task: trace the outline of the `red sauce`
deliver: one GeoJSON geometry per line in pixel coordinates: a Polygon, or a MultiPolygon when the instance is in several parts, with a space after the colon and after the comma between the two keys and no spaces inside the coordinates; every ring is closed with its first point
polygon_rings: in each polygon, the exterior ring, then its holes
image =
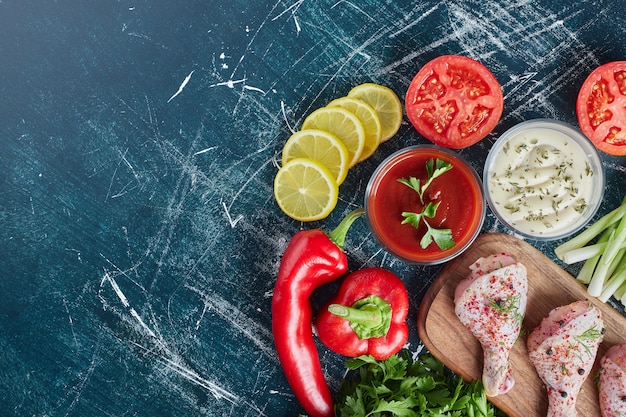
{"type": "Polygon", "coordinates": [[[479,232],[484,218],[485,204],[480,181],[472,169],[458,157],[442,149],[427,146],[411,148],[394,156],[382,167],[378,169],[368,188],[366,207],[369,224],[381,243],[392,253],[407,260],[422,263],[434,263],[443,262],[466,248],[473,240],[479,232]],[[426,231],[426,226],[422,222],[417,229],[409,224],[401,224],[404,219],[402,212],[422,212],[422,206],[418,193],[407,186],[398,182],[400,178],[408,178],[412,176],[424,182],[428,177],[425,165],[430,158],[445,160],[454,167],[433,180],[424,195],[424,204],[441,202],[434,219],[426,219],[432,227],[440,229],[451,229],[455,245],[450,249],[443,251],[433,242],[425,249],[421,249],[420,242],[426,231]]]}

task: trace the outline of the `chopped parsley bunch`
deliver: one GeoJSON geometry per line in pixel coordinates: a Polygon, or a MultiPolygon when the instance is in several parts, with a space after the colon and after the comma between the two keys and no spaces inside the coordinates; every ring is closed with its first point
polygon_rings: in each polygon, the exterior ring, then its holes
{"type": "Polygon", "coordinates": [[[430,354],[422,354],[414,360],[408,351],[404,350],[384,361],[378,361],[369,356],[362,356],[348,360],[347,368],[357,372],[353,379],[345,379],[338,394],[335,409],[335,417],[378,417],[405,416],[409,417],[430,416],[453,417],[505,417],[504,413],[496,408],[488,401],[481,381],[477,380],[468,384],[444,367],[442,363],[430,354]]]}

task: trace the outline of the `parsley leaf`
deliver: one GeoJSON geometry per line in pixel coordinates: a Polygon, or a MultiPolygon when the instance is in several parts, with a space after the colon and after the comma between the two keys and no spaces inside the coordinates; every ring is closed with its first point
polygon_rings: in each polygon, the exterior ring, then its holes
{"type": "Polygon", "coordinates": [[[451,169],[452,169],[452,165],[448,162],[438,159],[437,158],[434,162],[432,158],[427,161],[426,166],[427,172],[429,177],[427,183],[423,186],[424,190],[429,186],[433,179],[441,175],[451,169]]]}
{"type": "Polygon", "coordinates": [[[433,239],[437,245],[440,249],[444,250],[452,248],[455,244],[453,238],[451,229],[438,229],[432,228],[428,222],[424,221],[427,227],[427,232],[422,238],[420,242],[421,247],[424,248],[428,247],[432,243],[433,239]]]}
{"type": "Polygon", "coordinates": [[[421,416],[474,417],[504,417],[505,415],[488,401],[481,381],[474,381],[468,384],[445,368],[442,363],[430,354],[423,354],[414,359],[406,349],[384,361],[377,361],[370,356],[364,356],[349,359],[346,365],[349,372],[338,393],[335,408],[335,417],[389,417],[394,416],[417,417],[421,416]]]}
{"type": "MultiPolygon", "coordinates": [[[[441,201],[434,204],[431,200],[422,210],[420,213],[410,212],[401,212],[404,219],[401,224],[410,224],[417,229],[423,221],[427,229],[426,232],[420,241],[420,245],[424,250],[434,241],[437,246],[442,250],[450,249],[455,245],[451,229],[441,229],[433,228],[425,218],[434,218],[441,201]]],[[[448,162],[438,159],[431,158],[425,163],[428,179],[422,185],[421,180],[414,177],[409,177],[409,179],[401,178],[397,181],[412,189],[418,193],[422,205],[424,205],[424,193],[433,180],[444,173],[452,169],[452,165],[448,162]]]]}
{"type": "Polygon", "coordinates": [[[433,180],[447,171],[452,169],[452,165],[448,162],[438,159],[434,160],[432,157],[425,164],[428,177],[427,181],[422,186],[420,179],[411,176],[408,180],[404,178],[399,179],[398,181],[416,191],[420,198],[420,202],[424,205],[424,201],[423,197],[426,190],[433,180]]]}
{"type": "Polygon", "coordinates": [[[420,197],[420,200],[423,205],[423,194],[425,190],[425,188],[422,189],[420,179],[418,179],[414,177],[409,177],[409,179],[408,180],[404,178],[398,179],[399,182],[411,188],[417,192],[420,197]]]}
{"type": "Polygon", "coordinates": [[[401,224],[410,224],[416,228],[418,228],[420,224],[421,220],[423,216],[423,213],[406,212],[402,212],[402,216],[405,217],[401,224]]]}

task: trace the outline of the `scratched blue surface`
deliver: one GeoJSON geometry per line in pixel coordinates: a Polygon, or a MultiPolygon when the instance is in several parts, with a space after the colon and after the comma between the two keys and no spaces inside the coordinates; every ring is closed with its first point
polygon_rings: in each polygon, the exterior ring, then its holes
{"type": "MultiPolygon", "coordinates": [[[[284,217],[272,198],[272,182],[285,140],[307,114],[361,82],[372,81],[392,87],[401,98],[419,66],[436,56],[452,52],[470,56],[488,65],[503,86],[506,107],[500,124],[486,140],[462,152],[480,172],[491,143],[507,128],[528,118],[549,117],[575,124],[575,96],[586,75],[600,63],[626,59],[624,1],[555,2],[494,0],[458,2],[372,1],[129,1],[0,0],[0,410],[1,416],[293,416],[302,411],[284,379],[272,345],[270,301],[280,257],[290,237],[300,228],[331,228],[350,210],[361,205],[366,182],[378,163],[396,149],[425,141],[407,124],[369,160],[352,169],[340,190],[339,206],[326,221],[304,225],[284,217]]],[[[386,255],[359,221],[346,242],[352,269],[379,265],[399,273],[411,292],[411,323],[421,298],[439,269],[409,266],[386,255]]],[[[598,215],[608,211],[626,191],[625,159],[603,155],[608,181],[605,202],[598,215]]],[[[336,390],[344,374],[344,359],[318,346],[330,386],[336,390]]],[[[317,291],[311,303],[317,308],[337,285],[317,291]]],[[[420,344],[415,327],[411,326],[410,349],[418,352],[420,344]]],[[[489,213],[484,231],[503,230],[489,213]]],[[[531,242],[549,255],[553,245],[531,242]]]]}

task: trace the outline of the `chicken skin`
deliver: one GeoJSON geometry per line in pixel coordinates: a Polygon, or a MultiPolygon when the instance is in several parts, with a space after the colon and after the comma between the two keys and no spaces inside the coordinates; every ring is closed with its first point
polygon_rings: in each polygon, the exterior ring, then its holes
{"type": "Polygon", "coordinates": [[[522,321],[526,310],[528,286],[525,266],[509,255],[502,253],[478,259],[470,268],[470,274],[457,285],[454,296],[455,312],[462,323],[479,341],[483,350],[483,360],[482,381],[487,395],[492,397],[508,392],[514,384],[509,358],[511,349],[519,337],[522,321]]]}
{"type": "Polygon", "coordinates": [[[601,311],[585,299],[553,309],[529,335],[527,341],[528,355],[539,376],[546,386],[548,399],[547,417],[577,417],[576,402],[582,385],[589,375],[594,363],[599,346],[603,339],[604,329],[601,311]]]}
{"type": "Polygon", "coordinates": [[[621,344],[610,347],[600,361],[600,370],[598,383],[599,387],[599,400],[600,410],[603,417],[609,417],[626,416],[626,345],[621,344]]]}

